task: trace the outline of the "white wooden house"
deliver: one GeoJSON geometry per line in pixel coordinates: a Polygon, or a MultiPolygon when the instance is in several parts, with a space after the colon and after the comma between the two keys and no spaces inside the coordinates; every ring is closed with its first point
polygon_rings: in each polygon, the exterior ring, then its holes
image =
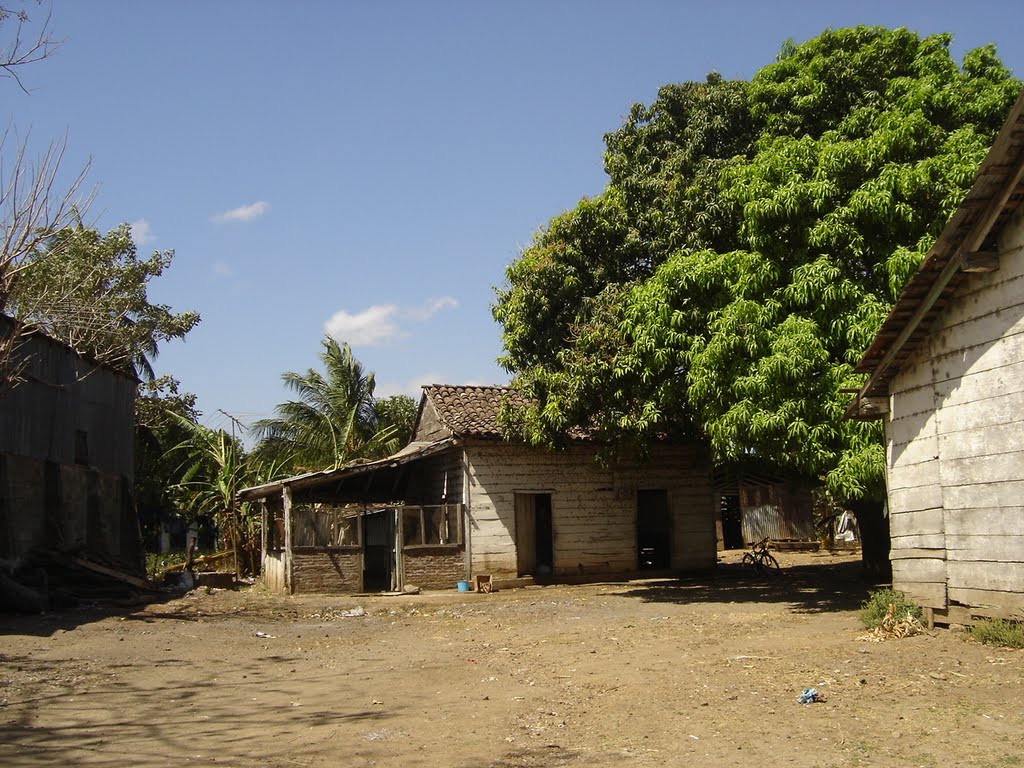
{"type": "Polygon", "coordinates": [[[1020,618],[1024,609],[1024,204],[1024,98],[1022,94],[982,165],[967,196],[908,285],[857,367],[870,376],[847,413],[853,418],[883,418],[885,423],[893,585],[926,607],[936,621],[961,623],[983,616],[1020,618]]]}
{"type": "Polygon", "coordinates": [[[655,444],[648,462],[602,466],[595,460],[598,446],[584,438],[573,442],[565,451],[553,452],[506,441],[496,421],[501,398],[517,396],[508,387],[425,386],[411,443],[404,450],[389,458],[291,478],[240,492],[242,501],[265,501],[264,579],[276,591],[352,592],[395,589],[410,584],[426,588],[454,588],[457,582],[483,576],[498,586],[548,580],[577,581],[712,568],[716,562],[715,501],[707,452],[697,445],[655,444]]]}

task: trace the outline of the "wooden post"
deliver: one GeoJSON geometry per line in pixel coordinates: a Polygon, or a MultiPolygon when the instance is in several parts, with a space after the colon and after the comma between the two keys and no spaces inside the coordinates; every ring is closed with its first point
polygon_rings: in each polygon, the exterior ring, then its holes
{"type": "Polygon", "coordinates": [[[266,499],[260,501],[261,517],[260,516],[261,534],[260,576],[263,577],[266,571],[266,562],[268,543],[268,513],[266,499]]]}
{"type": "Polygon", "coordinates": [[[294,594],[293,573],[292,528],[291,510],[292,506],[292,493],[289,486],[283,486],[282,492],[284,525],[284,573],[285,589],[288,594],[294,594]]]}
{"type": "Polygon", "coordinates": [[[395,516],[393,545],[394,551],[394,567],[392,577],[392,590],[401,591],[404,586],[404,554],[403,550],[404,536],[403,529],[404,519],[403,508],[397,507],[391,512],[395,516]]]}
{"type": "Polygon", "coordinates": [[[472,549],[470,491],[470,484],[471,480],[467,453],[463,449],[461,457],[462,485],[461,508],[459,518],[459,525],[463,526],[460,532],[460,539],[464,545],[464,579],[470,579],[472,574],[472,549]]]}
{"type": "Polygon", "coordinates": [[[366,504],[364,503],[358,517],[357,528],[357,540],[359,547],[359,557],[358,561],[359,577],[359,589],[361,592],[365,591],[366,550],[365,531],[365,526],[366,504]]]}

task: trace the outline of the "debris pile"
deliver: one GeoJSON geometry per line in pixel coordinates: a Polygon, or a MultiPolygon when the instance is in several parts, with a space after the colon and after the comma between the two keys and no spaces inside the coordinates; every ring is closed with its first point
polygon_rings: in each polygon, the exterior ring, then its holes
{"type": "Polygon", "coordinates": [[[110,600],[138,600],[142,595],[152,592],[153,587],[141,574],[141,569],[132,569],[121,563],[93,552],[75,551],[40,550],[35,552],[20,566],[0,575],[0,611],[36,613],[48,610],[65,610],[73,608],[83,601],[110,600]]]}
{"type": "Polygon", "coordinates": [[[924,626],[913,614],[908,611],[901,615],[897,615],[894,603],[889,603],[885,615],[879,625],[859,639],[874,642],[879,642],[889,639],[899,639],[924,633],[924,626]]]}
{"type": "Polygon", "coordinates": [[[345,618],[354,618],[366,616],[368,614],[362,606],[357,606],[350,609],[327,608],[307,615],[305,618],[323,621],[332,621],[345,618]]]}

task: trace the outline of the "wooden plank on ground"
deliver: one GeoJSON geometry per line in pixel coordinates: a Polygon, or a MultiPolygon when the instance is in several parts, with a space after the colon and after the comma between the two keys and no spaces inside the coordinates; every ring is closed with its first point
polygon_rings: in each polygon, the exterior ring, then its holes
{"type": "Polygon", "coordinates": [[[96,563],[80,557],[72,557],[71,562],[80,567],[111,578],[141,589],[150,590],[154,589],[153,585],[146,580],[113,568],[96,563]]]}

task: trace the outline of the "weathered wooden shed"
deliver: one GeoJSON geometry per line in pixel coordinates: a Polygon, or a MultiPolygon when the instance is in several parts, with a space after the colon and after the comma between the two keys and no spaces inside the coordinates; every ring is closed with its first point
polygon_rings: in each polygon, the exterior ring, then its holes
{"type": "MultiPolygon", "coordinates": [[[[20,383],[0,393],[0,559],[15,566],[37,551],[72,553],[131,574],[143,574],[143,555],[133,496],[134,456],[134,403],[137,379],[113,368],[97,364],[39,332],[21,336],[8,363],[19,372],[20,383]]],[[[16,331],[10,318],[0,315],[0,333],[8,336],[16,331]]]]}
{"type": "Polygon", "coordinates": [[[719,497],[717,527],[718,549],[744,548],[767,538],[779,544],[785,542],[790,546],[817,543],[811,490],[785,481],[781,478],[763,470],[725,471],[718,469],[713,473],[713,485],[719,497]]]}
{"type": "Polygon", "coordinates": [[[965,622],[980,616],[1020,618],[1024,605],[1024,204],[1024,97],[1022,93],[976,176],[972,187],[890,313],[856,369],[870,375],[846,414],[857,419],[883,418],[885,423],[893,585],[921,603],[938,622],[965,622]]]}
{"type": "Polygon", "coordinates": [[[707,455],[700,445],[654,445],[649,462],[602,466],[595,461],[598,446],[583,437],[559,453],[506,441],[496,421],[501,398],[518,396],[507,387],[425,386],[411,443],[404,450],[389,458],[296,477],[241,491],[242,501],[265,501],[264,579],[275,590],[345,592],[394,589],[409,584],[427,588],[448,588],[486,575],[497,586],[546,580],[577,581],[642,574],[667,574],[712,567],[716,564],[715,501],[707,455]]]}

